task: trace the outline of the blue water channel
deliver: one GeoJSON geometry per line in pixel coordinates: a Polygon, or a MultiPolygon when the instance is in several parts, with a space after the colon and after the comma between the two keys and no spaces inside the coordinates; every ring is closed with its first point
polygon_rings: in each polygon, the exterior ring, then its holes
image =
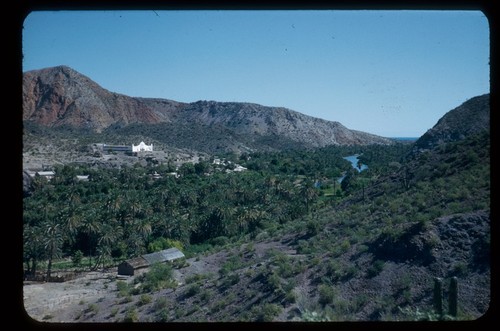
{"type": "MultiPolygon", "coordinates": [[[[353,168],[360,172],[364,170],[368,169],[368,166],[364,164],[361,164],[359,168],[358,165],[358,160],[359,154],[354,154],[356,155],[352,155],[344,157],[343,158],[350,162],[353,168]]],[[[337,179],[337,180],[340,184],[345,177],[345,175],[337,179]]]]}
{"type": "Polygon", "coordinates": [[[361,167],[358,167],[358,159],[359,155],[357,154],[353,155],[344,157],[342,157],[350,162],[351,162],[352,167],[358,171],[359,172],[368,169],[368,166],[364,164],[361,164],[361,167]]]}

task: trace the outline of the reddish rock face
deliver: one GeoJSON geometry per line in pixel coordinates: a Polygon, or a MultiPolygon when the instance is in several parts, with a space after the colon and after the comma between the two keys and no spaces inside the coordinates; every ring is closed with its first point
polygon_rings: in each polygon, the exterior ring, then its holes
{"type": "Polygon", "coordinates": [[[139,100],[107,91],[91,80],[66,66],[60,66],[25,73],[23,79],[23,120],[32,120],[39,124],[51,127],[52,126],[68,125],[83,128],[89,128],[99,132],[115,123],[129,124],[137,122],[144,123],[157,123],[162,120],[152,109],[139,100]]]}
{"type": "MultiPolygon", "coordinates": [[[[165,99],[131,97],[111,92],[101,87],[87,77],[66,66],[59,66],[24,73],[23,82],[23,120],[29,120],[48,127],[67,125],[78,128],[85,128],[99,132],[116,123],[122,126],[134,123],[155,124],[164,122],[174,124],[177,131],[197,125],[238,134],[242,134],[254,137],[265,137],[276,140],[285,139],[307,147],[320,147],[330,145],[349,145],[384,144],[394,143],[389,139],[363,132],[348,129],[338,122],[324,120],[305,115],[292,110],[280,107],[270,107],[249,103],[202,101],[187,104],[165,99]]],[[[239,141],[237,145],[246,145],[246,141],[239,141]]]]}

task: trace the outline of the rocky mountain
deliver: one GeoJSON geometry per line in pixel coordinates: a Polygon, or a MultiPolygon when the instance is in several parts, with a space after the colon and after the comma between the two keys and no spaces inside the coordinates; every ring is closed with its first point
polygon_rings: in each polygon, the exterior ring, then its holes
{"type": "Polygon", "coordinates": [[[58,66],[50,68],[25,72],[23,78],[23,120],[31,121],[43,126],[56,127],[67,126],[99,132],[111,127],[125,127],[131,124],[155,124],[168,123],[180,130],[186,129],[192,124],[216,130],[227,131],[232,139],[236,136],[240,137],[240,141],[225,141],[229,145],[246,145],[253,139],[271,138],[277,142],[283,139],[308,147],[319,147],[329,145],[346,145],[391,144],[392,140],[367,133],[349,129],[337,122],[311,117],[286,108],[270,107],[248,103],[201,101],[190,103],[183,103],[165,99],[131,97],[111,92],[101,87],[89,78],[66,66],[58,66]]]}
{"type": "Polygon", "coordinates": [[[415,142],[414,152],[419,150],[432,148],[444,143],[461,140],[467,137],[484,131],[489,133],[490,127],[490,94],[485,94],[470,99],[461,105],[445,114],[434,126],[415,142]]]}
{"type": "Polygon", "coordinates": [[[87,128],[98,132],[114,123],[127,124],[136,122],[149,123],[157,123],[162,119],[148,106],[141,100],[110,92],[104,89],[87,77],[66,66],[50,68],[26,72],[23,76],[23,120],[30,120],[42,125],[52,127],[66,125],[81,128],[87,128]]]}

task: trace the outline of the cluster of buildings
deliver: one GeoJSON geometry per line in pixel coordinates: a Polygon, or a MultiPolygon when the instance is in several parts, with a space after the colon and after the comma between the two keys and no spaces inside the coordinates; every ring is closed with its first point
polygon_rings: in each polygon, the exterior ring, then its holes
{"type": "MultiPolygon", "coordinates": [[[[102,143],[94,144],[94,148],[103,153],[121,153],[134,155],[134,154],[142,152],[153,152],[153,144],[147,145],[142,141],[137,145],[110,145],[102,143]]],[[[213,163],[219,171],[224,171],[228,173],[245,171],[248,169],[240,165],[224,159],[214,158],[213,163]]],[[[27,171],[31,177],[40,176],[50,180],[55,176],[55,172],[49,168],[42,166],[43,170],[41,171],[27,171]]],[[[76,179],[80,181],[89,181],[89,175],[77,175],[76,179]]],[[[150,176],[154,179],[159,179],[163,177],[156,172],[150,176]]],[[[172,172],[167,174],[167,175],[177,178],[181,176],[176,172],[172,172]]]]}
{"type": "Polygon", "coordinates": [[[233,164],[231,161],[221,160],[217,158],[215,160],[214,158],[213,164],[215,165],[227,167],[228,165],[232,165],[233,169],[232,170],[226,169],[226,172],[241,172],[247,170],[247,168],[242,166],[235,163],[233,164]]]}
{"type": "MultiPolygon", "coordinates": [[[[35,171],[31,171],[27,170],[27,173],[32,177],[34,177],[38,176],[46,178],[47,180],[51,180],[55,175],[55,172],[52,170],[35,171]]],[[[76,179],[80,181],[88,181],[89,179],[89,175],[76,175],[76,179]]]]}
{"type": "Polygon", "coordinates": [[[153,144],[147,145],[142,141],[137,145],[111,145],[100,143],[102,144],[96,144],[96,147],[100,149],[101,151],[105,153],[120,152],[130,154],[132,154],[140,152],[152,152],[153,150],[153,144]]]}

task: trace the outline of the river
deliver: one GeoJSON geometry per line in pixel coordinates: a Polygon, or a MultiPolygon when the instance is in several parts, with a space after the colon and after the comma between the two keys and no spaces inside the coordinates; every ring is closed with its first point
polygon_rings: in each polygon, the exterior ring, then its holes
{"type": "MultiPolygon", "coordinates": [[[[354,154],[356,155],[352,155],[344,157],[343,158],[350,162],[353,168],[360,172],[364,170],[368,169],[368,166],[364,164],[361,164],[361,167],[358,167],[358,160],[359,154],[354,154]]],[[[340,184],[345,177],[345,175],[337,179],[337,180],[340,184]]]]}
{"type": "Polygon", "coordinates": [[[349,161],[353,167],[354,168],[359,172],[368,169],[368,166],[364,164],[361,164],[361,167],[358,167],[358,160],[359,154],[354,154],[356,155],[352,155],[344,157],[343,158],[349,161]]]}

